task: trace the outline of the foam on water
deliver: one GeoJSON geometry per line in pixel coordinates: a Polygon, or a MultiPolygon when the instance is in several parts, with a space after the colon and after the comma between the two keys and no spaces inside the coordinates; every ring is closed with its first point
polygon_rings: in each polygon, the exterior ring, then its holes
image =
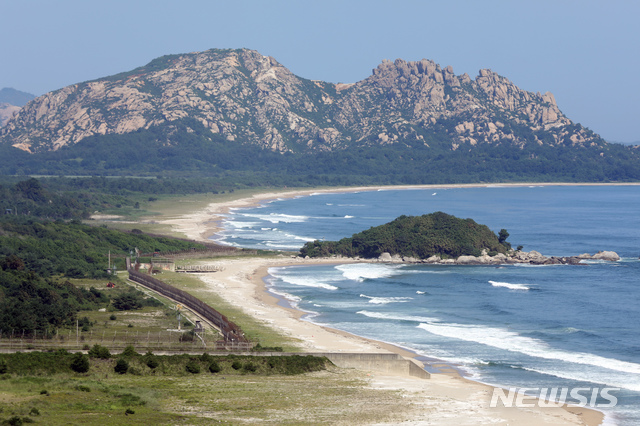
{"type": "Polygon", "coordinates": [[[525,290],[525,291],[530,289],[531,288],[524,284],[515,284],[504,282],[498,282],[490,280],[488,281],[492,286],[497,287],[502,287],[507,288],[511,290],[525,290]]]}
{"type": "Polygon", "coordinates": [[[393,265],[373,264],[364,263],[360,264],[348,264],[335,266],[335,269],[341,271],[343,276],[347,279],[361,282],[367,279],[387,278],[398,274],[403,265],[393,265]]]}
{"type": "Polygon", "coordinates": [[[609,386],[622,388],[634,391],[640,392],[640,377],[623,373],[611,373],[610,371],[602,372],[587,371],[579,368],[558,370],[560,369],[546,368],[516,367],[528,371],[543,374],[550,375],[564,379],[577,381],[588,382],[609,386]]]}
{"type": "Polygon", "coordinates": [[[230,226],[235,229],[245,229],[257,227],[261,224],[257,222],[248,222],[228,220],[224,220],[224,225],[226,225],[230,226]]]}
{"type": "Polygon", "coordinates": [[[292,307],[297,309],[299,304],[300,303],[302,299],[301,298],[282,291],[274,290],[272,287],[268,290],[272,293],[285,299],[290,305],[292,307]]]}
{"type": "Polygon", "coordinates": [[[464,325],[452,323],[435,324],[431,323],[421,323],[418,327],[436,335],[479,343],[508,351],[521,353],[530,356],[539,358],[563,361],[569,363],[588,365],[631,374],[640,374],[640,364],[608,358],[593,354],[581,352],[572,352],[554,348],[540,340],[520,335],[519,333],[505,329],[473,325],[464,325]]]}
{"type": "Polygon", "coordinates": [[[267,221],[273,223],[297,223],[306,222],[309,218],[308,216],[300,215],[293,215],[277,213],[271,213],[267,215],[263,214],[257,214],[243,213],[242,216],[256,218],[263,221],[267,221]]]}
{"type": "Polygon", "coordinates": [[[275,278],[280,280],[285,283],[297,286],[321,288],[334,291],[339,289],[338,287],[327,283],[327,281],[335,281],[325,277],[324,279],[321,277],[317,278],[313,276],[304,276],[290,275],[279,272],[278,271],[279,268],[270,268],[269,271],[270,275],[275,278]]]}
{"type": "Polygon", "coordinates": [[[422,322],[439,322],[439,319],[430,317],[417,316],[409,315],[400,315],[362,310],[355,313],[362,315],[372,318],[383,319],[387,320],[408,321],[421,323],[422,322]]]}
{"type": "Polygon", "coordinates": [[[369,303],[376,304],[400,303],[405,303],[414,298],[408,297],[380,297],[368,296],[361,293],[359,297],[369,299],[369,303]]]}

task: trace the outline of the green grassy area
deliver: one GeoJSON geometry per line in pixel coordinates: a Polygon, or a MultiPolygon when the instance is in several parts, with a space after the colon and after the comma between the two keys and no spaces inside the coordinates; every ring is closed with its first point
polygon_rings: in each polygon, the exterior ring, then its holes
{"type": "Polygon", "coordinates": [[[5,374],[0,376],[0,422],[16,419],[50,425],[63,425],[182,424],[195,425],[217,423],[223,424],[260,423],[296,425],[303,424],[359,424],[394,420],[397,412],[410,404],[393,392],[365,388],[364,373],[332,369],[299,375],[274,375],[266,376],[254,373],[211,373],[205,370],[196,375],[183,371],[165,375],[116,374],[113,369],[114,360],[92,360],[90,372],[84,374],[74,373],[54,374],[46,376],[24,376],[5,374]]]}

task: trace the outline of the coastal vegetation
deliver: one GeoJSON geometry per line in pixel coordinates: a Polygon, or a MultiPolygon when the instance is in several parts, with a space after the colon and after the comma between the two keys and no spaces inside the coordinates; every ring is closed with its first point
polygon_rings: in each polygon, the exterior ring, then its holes
{"type": "Polygon", "coordinates": [[[72,371],[71,366],[75,354],[62,350],[58,351],[0,355],[0,381],[3,390],[0,405],[0,423],[15,424],[91,424],[100,425],[185,423],[194,425],[269,422],[304,424],[334,423],[355,424],[397,420],[397,412],[410,409],[420,398],[401,397],[396,391],[368,388],[365,373],[351,370],[337,370],[321,358],[297,356],[272,357],[216,356],[204,354],[163,356],[152,353],[138,354],[111,354],[109,358],[98,358],[84,355],[90,366],[85,373],[72,371]],[[125,361],[129,365],[125,374],[117,374],[114,369],[119,360],[125,361]],[[200,367],[200,373],[187,372],[187,363],[200,367]],[[231,366],[235,361],[241,365],[237,370],[231,366]],[[210,367],[215,364],[221,368],[218,372],[210,367]],[[278,363],[272,367],[269,362],[278,363]]]}
{"type": "MultiPolygon", "coordinates": [[[[311,153],[279,153],[248,144],[234,143],[207,135],[206,130],[197,122],[186,121],[175,124],[177,129],[149,129],[121,135],[94,135],[79,143],[53,151],[30,154],[9,146],[0,146],[0,175],[127,176],[161,177],[162,184],[171,187],[185,178],[199,191],[208,186],[204,192],[247,187],[274,186],[330,186],[353,185],[428,184],[493,182],[614,182],[640,180],[640,158],[636,150],[619,144],[578,147],[530,143],[522,147],[507,145],[495,146],[488,144],[479,145],[470,150],[451,150],[447,128],[434,128],[425,135],[426,143],[417,144],[385,145],[374,144],[341,150],[311,153]],[[171,138],[170,144],[158,145],[156,141],[171,138]]],[[[141,181],[130,186],[160,186],[157,182],[141,181]]]]}
{"type": "Polygon", "coordinates": [[[67,277],[78,278],[88,277],[99,278],[107,277],[108,258],[111,253],[114,268],[124,269],[124,257],[129,256],[136,247],[141,253],[149,253],[188,250],[193,248],[204,249],[206,245],[192,241],[149,235],[143,233],[125,232],[114,230],[101,226],[91,226],[75,220],[69,222],[40,220],[36,218],[18,217],[14,219],[4,215],[0,221],[0,262],[6,262],[10,259],[21,262],[22,266],[13,269],[25,269],[44,277],[61,274],[67,277]]]}
{"type": "Polygon", "coordinates": [[[189,374],[219,374],[223,375],[244,374],[253,374],[265,376],[274,375],[292,375],[324,370],[330,362],[325,358],[307,355],[284,355],[275,357],[255,355],[211,355],[205,352],[201,355],[184,354],[176,355],[156,355],[149,351],[144,354],[139,354],[133,346],[128,346],[119,354],[111,354],[108,348],[95,344],[86,354],[69,352],[63,349],[40,352],[30,352],[7,354],[0,354],[0,365],[4,374],[20,376],[68,374],[72,371],[79,373],[86,373],[90,371],[100,371],[111,370],[121,374],[131,374],[135,376],[181,376],[189,374]]]}
{"type": "Polygon", "coordinates": [[[301,256],[322,257],[338,255],[346,257],[379,258],[383,253],[419,259],[426,259],[432,256],[438,256],[442,258],[454,258],[464,255],[480,256],[485,249],[490,256],[500,253],[506,253],[510,246],[506,240],[509,234],[505,229],[501,230],[498,236],[485,225],[477,224],[473,219],[462,219],[440,212],[419,216],[401,216],[386,224],[374,227],[338,241],[315,241],[306,243],[300,251],[301,256]]]}

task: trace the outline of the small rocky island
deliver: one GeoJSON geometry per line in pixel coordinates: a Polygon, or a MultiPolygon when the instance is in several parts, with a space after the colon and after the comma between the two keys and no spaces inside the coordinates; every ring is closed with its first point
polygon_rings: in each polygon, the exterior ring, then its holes
{"type": "Polygon", "coordinates": [[[466,265],[483,264],[510,264],[521,263],[541,265],[564,264],[579,264],[586,259],[616,261],[621,258],[613,251],[602,251],[593,255],[587,254],[563,257],[547,257],[535,251],[525,252],[519,247],[515,251],[507,240],[509,233],[503,228],[497,235],[486,226],[477,223],[471,219],[463,219],[441,212],[436,212],[420,216],[401,216],[386,224],[378,226],[337,241],[315,241],[306,243],[299,252],[302,257],[323,257],[376,259],[382,262],[403,263],[458,264],[466,265]]]}

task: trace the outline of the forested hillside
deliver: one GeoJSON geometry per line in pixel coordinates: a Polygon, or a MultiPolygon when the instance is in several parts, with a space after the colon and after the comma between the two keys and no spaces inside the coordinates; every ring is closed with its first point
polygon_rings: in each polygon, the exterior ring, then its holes
{"type": "Polygon", "coordinates": [[[423,134],[428,144],[378,145],[312,153],[280,153],[254,146],[227,141],[220,137],[208,137],[206,128],[193,120],[186,119],[173,123],[174,129],[153,128],[120,135],[92,136],[76,144],[53,151],[30,154],[13,147],[0,146],[0,175],[133,176],[162,177],[169,186],[171,179],[193,179],[195,187],[202,187],[201,179],[210,179],[212,190],[261,186],[289,186],[352,185],[499,182],[596,182],[640,180],[640,155],[635,148],[616,144],[576,147],[564,145],[527,144],[523,147],[508,145],[495,146],[488,144],[453,151],[447,146],[449,138],[446,127],[436,127],[423,134]],[[158,145],[159,140],[169,140],[164,144],[158,145]]]}
{"type": "Polygon", "coordinates": [[[443,258],[455,258],[462,255],[479,256],[484,249],[491,255],[505,253],[511,246],[505,241],[509,234],[503,229],[498,237],[485,225],[481,225],[470,219],[462,219],[440,212],[418,216],[401,216],[389,223],[366,230],[335,242],[329,241],[316,241],[306,243],[300,251],[302,256],[317,257],[325,257],[335,255],[350,257],[377,258],[383,253],[418,259],[426,259],[432,256],[439,256],[443,258]]]}

